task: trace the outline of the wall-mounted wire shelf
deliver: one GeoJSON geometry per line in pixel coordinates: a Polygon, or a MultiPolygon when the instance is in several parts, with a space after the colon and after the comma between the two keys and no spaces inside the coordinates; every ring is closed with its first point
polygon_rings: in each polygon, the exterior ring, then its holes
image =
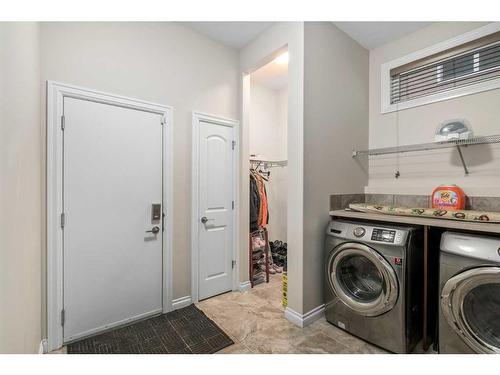
{"type": "Polygon", "coordinates": [[[386,155],[388,154],[414,152],[433,150],[437,149],[452,148],[456,147],[460,157],[466,175],[469,174],[465,161],[463,157],[461,147],[472,145],[491,144],[500,143],[500,135],[492,135],[488,136],[473,137],[466,139],[457,139],[453,140],[418,144],[400,146],[365,150],[353,150],[352,155],[353,158],[366,155],[369,156],[386,155]]]}
{"type": "Polygon", "coordinates": [[[265,169],[275,167],[283,167],[287,166],[287,160],[276,161],[268,160],[254,159],[250,159],[250,164],[252,168],[257,168],[261,167],[265,169]]]}

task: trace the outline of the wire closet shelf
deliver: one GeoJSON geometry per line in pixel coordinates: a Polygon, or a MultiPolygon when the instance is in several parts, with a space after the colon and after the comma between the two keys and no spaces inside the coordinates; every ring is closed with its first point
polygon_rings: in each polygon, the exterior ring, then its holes
{"type": "Polygon", "coordinates": [[[261,167],[265,169],[271,168],[274,167],[283,167],[287,166],[287,160],[276,161],[268,160],[254,159],[250,159],[250,166],[253,168],[257,168],[261,167]]]}
{"type": "Polygon", "coordinates": [[[465,161],[463,157],[461,147],[466,147],[470,145],[479,145],[500,143],[500,135],[492,135],[488,136],[483,136],[473,137],[466,139],[456,139],[452,140],[426,143],[382,148],[363,150],[352,150],[352,157],[356,158],[360,156],[375,156],[399,153],[414,152],[450,148],[454,148],[456,147],[466,175],[469,174],[465,161]]]}

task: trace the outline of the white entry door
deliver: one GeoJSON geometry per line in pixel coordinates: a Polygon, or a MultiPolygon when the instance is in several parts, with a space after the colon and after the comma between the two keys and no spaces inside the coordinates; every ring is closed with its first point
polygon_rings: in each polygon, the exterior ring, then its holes
{"type": "Polygon", "coordinates": [[[198,230],[198,300],[205,299],[218,294],[232,290],[233,276],[233,245],[234,185],[235,180],[234,145],[235,133],[234,127],[219,123],[208,121],[201,118],[198,123],[198,204],[197,226],[198,230]]]}
{"type": "Polygon", "coordinates": [[[64,311],[63,340],[67,342],[137,319],[162,312],[162,219],[160,210],[157,217],[153,217],[153,204],[162,205],[162,119],[160,114],[90,101],[64,97],[65,128],[63,134],[63,204],[64,208],[63,251],[63,305],[64,311]]]}

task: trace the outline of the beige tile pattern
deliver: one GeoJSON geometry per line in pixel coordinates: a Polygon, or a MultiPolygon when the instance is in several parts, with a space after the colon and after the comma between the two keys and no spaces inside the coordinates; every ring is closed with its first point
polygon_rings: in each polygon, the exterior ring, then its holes
{"type": "Polygon", "coordinates": [[[337,328],[329,323],[323,318],[302,329],[287,321],[284,317],[284,309],[281,305],[281,275],[273,275],[269,284],[261,284],[246,293],[232,292],[221,295],[199,302],[196,306],[204,311],[206,315],[216,322],[233,340],[235,344],[222,350],[219,354],[284,354],[288,353],[341,354],[388,353],[383,350],[367,343],[337,328]]]}
{"type": "MultiPolygon", "coordinates": [[[[342,210],[347,207],[351,203],[368,203],[386,205],[393,205],[403,207],[430,207],[432,204],[431,195],[415,195],[393,194],[369,194],[338,194],[330,195],[330,211],[338,210],[342,210]]],[[[465,208],[470,210],[487,211],[500,212],[500,197],[486,197],[466,196],[466,204],[465,208]]]]}
{"type": "MultiPolygon", "coordinates": [[[[236,343],[222,350],[216,354],[299,354],[303,353],[322,354],[352,354],[375,353],[388,353],[381,349],[363,341],[332,325],[323,318],[302,329],[287,321],[284,317],[284,309],[281,303],[281,275],[272,275],[269,283],[261,284],[247,292],[229,292],[200,302],[196,305],[210,318],[216,322],[236,343]]],[[[66,346],[50,354],[67,354],[66,346]]]]}

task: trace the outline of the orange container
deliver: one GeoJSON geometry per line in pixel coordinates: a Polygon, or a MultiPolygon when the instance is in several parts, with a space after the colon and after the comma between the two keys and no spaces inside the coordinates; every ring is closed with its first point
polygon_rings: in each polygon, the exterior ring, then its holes
{"type": "Polygon", "coordinates": [[[442,185],[433,190],[432,196],[432,208],[438,209],[449,210],[460,210],[465,208],[465,204],[466,198],[465,194],[461,188],[455,185],[442,185]]]}

